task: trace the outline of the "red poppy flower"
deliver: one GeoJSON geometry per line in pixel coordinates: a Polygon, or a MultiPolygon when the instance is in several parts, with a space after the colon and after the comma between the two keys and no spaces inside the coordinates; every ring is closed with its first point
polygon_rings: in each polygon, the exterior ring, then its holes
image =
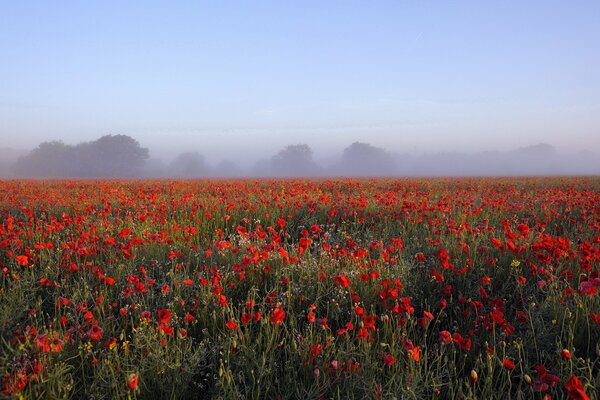
{"type": "Polygon", "coordinates": [[[344,288],[348,287],[350,284],[351,283],[348,277],[344,275],[339,275],[334,278],[334,283],[335,283],[341,287],[344,288]]]}
{"type": "Polygon", "coordinates": [[[273,310],[272,315],[269,320],[273,323],[278,324],[282,323],[286,315],[285,311],[279,307],[278,307],[273,310]]]}
{"type": "Polygon", "coordinates": [[[158,328],[158,331],[165,334],[165,335],[172,336],[173,336],[173,327],[167,324],[160,324],[158,328]]]}
{"type": "Polygon", "coordinates": [[[247,324],[251,322],[253,317],[251,313],[243,313],[241,317],[241,320],[242,324],[247,324]]]}
{"type": "Polygon", "coordinates": [[[127,380],[127,386],[129,390],[133,390],[137,389],[139,383],[139,379],[138,375],[134,374],[130,374],[127,380]]]}
{"type": "Polygon", "coordinates": [[[183,319],[185,323],[189,323],[194,321],[195,319],[195,317],[189,313],[186,313],[186,314],[183,319]]]}
{"type": "Polygon", "coordinates": [[[589,400],[589,398],[585,392],[584,393],[584,388],[582,382],[573,374],[565,384],[565,388],[567,389],[567,394],[569,399],[574,400],[589,400]]]}
{"type": "Polygon", "coordinates": [[[515,368],[515,364],[512,360],[505,358],[503,361],[503,367],[509,370],[513,370],[515,368]]]}
{"type": "Polygon", "coordinates": [[[228,329],[232,330],[236,330],[240,327],[232,320],[234,319],[229,319],[225,325],[228,329]]]}
{"type": "Polygon", "coordinates": [[[16,256],[16,260],[18,265],[22,266],[26,266],[29,264],[29,260],[27,256],[23,255],[18,255],[20,256],[16,256]]]}
{"type": "Polygon", "coordinates": [[[169,310],[163,309],[159,309],[157,313],[158,313],[158,322],[162,324],[164,324],[168,323],[171,317],[171,313],[169,310]]]}
{"type": "Polygon", "coordinates": [[[443,330],[445,331],[440,331],[439,338],[439,340],[443,343],[448,344],[452,342],[452,337],[449,331],[443,330]]]}
{"type": "Polygon", "coordinates": [[[392,355],[388,353],[384,357],[384,365],[388,366],[392,366],[396,363],[397,359],[392,356],[392,355]]]}
{"type": "Polygon", "coordinates": [[[313,344],[310,349],[310,354],[311,358],[316,358],[321,352],[323,348],[324,347],[320,344],[313,344]]]}
{"type": "Polygon", "coordinates": [[[99,326],[95,325],[90,329],[88,330],[87,334],[91,341],[96,342],[102,339],[102,330],[99,326]]]}
{"type": "Polygon", "coordinates": [[[364,327],[360,327],[357,333],[357,337],[361,340],[365,340],[369,338],[369,332],[364,327]]]}
{"type": "Polygon", "coordinates": [[[409,352],[410,357],[415,361],[417,361],[417,363],[420,359],[420,347],[418,346],[414,346],[409,352]]]}

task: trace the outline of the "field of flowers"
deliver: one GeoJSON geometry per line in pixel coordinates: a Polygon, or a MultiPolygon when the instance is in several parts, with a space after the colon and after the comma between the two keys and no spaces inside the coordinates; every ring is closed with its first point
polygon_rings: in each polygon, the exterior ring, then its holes
{"type": "Polygon", "coordinates": [[[499,179],[441,179],[161,181],[0,181],[0,398],[153,398],[292,399],[366,398],[597,399],[600,380],[600,184],[599,178],[507,178],[499,179]]]}

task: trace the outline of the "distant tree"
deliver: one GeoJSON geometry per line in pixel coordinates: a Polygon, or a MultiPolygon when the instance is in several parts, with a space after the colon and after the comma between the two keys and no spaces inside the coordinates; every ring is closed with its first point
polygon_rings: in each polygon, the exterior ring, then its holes
{"type": "Polygon", "coordinates": [[[252,167],[250,173],[251,176],[258,177],[270,176],[273,175],[272,170],[272,163],[270,159],[259,159],[252,167]]]}
{"type": "Polygon", "coordinates": [[[186,152],[181,154],[169,164],[169,174],[176,177],[186,177],[190,178],[197,177],[204,177],[210,175],[210,169],[205,161],[204,157],[197,152],[186,152]]]}
{"type": "Polygon", "coordinates": [[[28,154],[20,157],[14,164],[14,171],[17,176],[44,177],[70,177],[70,168],[74,150],[73,146],[66,145],[61,141],[51,141],[42,143],[28,154]]]}
{"type": "Polygon", "coordinates": [[[343,151],[339,171],[342,175],[357,176],[387,176],[397,174],[397,169],[393,157],[383,149],[366,143],[354,142],[343,151]]]}
{"type": "Polygon", "coordinates": [[[540,144],[522,147],[516,150],[516,152],[524,155],[533,156],[544,156],[553,155],[557,152],[555,147],[549,144],[543,143],[538,143],[540,144]]]}
{"type": "Polygon", "coordinates": [[[81,143],[75,146],[67,145],[60,141],[44,142],[25,156],[21,157],[15,164],[14,169],[17,176],[50,177],[127,177],[137,176],[149,155],[148,149],[140,147],[139,143],[131,137],[124,135],[106,135],[95,141],[81,143]]]}
{"type": "Polygon", "coordinates": [[[319,169],[313,158],[313,154],[311,148],[305,144],[299,144],[295,145],[288,145],[271,158],[272,169],[273,175],[293,177],[294,176],[313,176],[319,173],[319,169]]]}
{"type": "Polygon", "coordinates": [[[149,157],[149,152],[147,148],[142,148],[136,140],[126,135],[105,135],[97,140],[89,143],[83,143],[77,146],[78,160],[81,167],[86,176],[99,177],[124,177],[137,176],[146,161],[149,157]]]}
{"type": "Polygon", "coordinates": [[[244,175],[243,171],[237,164],[232,161],[228,160],[222,160],[215,168],[213,172],[213,176],[218,177],[240,177],[244,175]]]}

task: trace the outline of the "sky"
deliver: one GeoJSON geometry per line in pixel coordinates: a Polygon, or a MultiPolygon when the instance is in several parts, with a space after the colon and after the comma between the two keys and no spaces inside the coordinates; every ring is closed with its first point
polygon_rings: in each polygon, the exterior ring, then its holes
{"type": "Polygon", "coordinates": [[[0,1],[0,134],[2,147],[29,149],[44,141],[61,140],[69,144],[93,140],[110,133],[133,136],[156,157],[169,158],[183,151],[197,151],[213,162],[223,158],[245,161],[272,155],[287,144],[307,143],[319,158],[340,152],[352,142],[363,141],[399,153],[422,153],[448,151],[506,150],[544,142],[570,153],[586,149],[600,153],[600,1],[241,1],[175,1],[171,2],[99,1],[0,1]]]}

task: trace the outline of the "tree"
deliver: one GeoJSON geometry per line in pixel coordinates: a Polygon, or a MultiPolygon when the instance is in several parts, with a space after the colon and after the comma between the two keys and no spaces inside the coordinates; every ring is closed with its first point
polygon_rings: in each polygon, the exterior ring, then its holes
{"type": "Polygon", "coordinates": [[[343,175],[356,176],[387,176],[397,174],[396,166],[392,156],[383,149],[366,143],[354,142],[344,150],[341,160],[339,172],[343,175]]]}
{"type": "Polygon", "coordinates": [[[186,152],[181,154],[169,164],[169,174],[176,177],[186,177],[190,178],[195,177],[203,177],[209,175],[210,169],[208,165],[207,165],[203,156],[196,152],[186,152]]]}
{"type": "Polygon", "coordinates": [[[126,135],[105,135],[97,140],[89,143],[83,143],[77,146],[79,162],[86,176],[99,177],[124,177],[137,176],[141,168],[149,157],[149,152],[147,148],[142,148],[136,140],[126,135]]]}
{"type": "Polygon", "coordinates": [[[14,168],[16,174],[21,176],[44,177],[126,177],[137,176],[149,155],[148,149],[140,147],[139,143],[131,137],[124,135],[108,135],[92,142],[84,142],[75,146],[67,145],[60,141],[44,142],[25,156],[21,157],[16,163],[14,168]]]}
{"type": "Polygon", "coordinates": [[[44,177],[51,177],[55,178],[62,177],[68,177],[70,164],[73,154],[73,147],[65,144],[61,141],[52,141],[48,142],[43,142],[36,148],[27,154],[19,158],[14,165],[14,171],[17,176],[44,177]]]}
{"type": "Polygon", "coordinates": [[[275,175],[292,177],[293,176],[313,176],[319,173],[319,169],[313,158],[313,154],[311,148],[305,144],[299,144],[295,145],[288,145],[271,158],[272,170],[275,175]]]}

